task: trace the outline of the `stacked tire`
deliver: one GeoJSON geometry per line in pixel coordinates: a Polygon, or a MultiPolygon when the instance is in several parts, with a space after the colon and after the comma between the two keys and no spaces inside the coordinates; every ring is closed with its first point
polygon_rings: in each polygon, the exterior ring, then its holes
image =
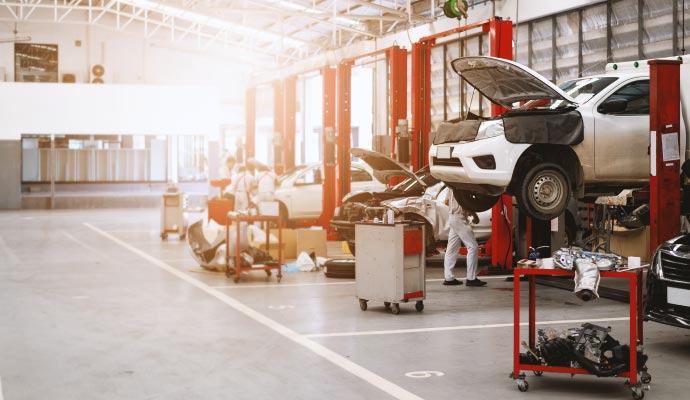
{"type": "Polygon", "coordinates": [[[324,267],[324,271],[325,275],[329,278],[346,279],[355,279],[355,259],[332,259],[325,262],[324,267]]]}

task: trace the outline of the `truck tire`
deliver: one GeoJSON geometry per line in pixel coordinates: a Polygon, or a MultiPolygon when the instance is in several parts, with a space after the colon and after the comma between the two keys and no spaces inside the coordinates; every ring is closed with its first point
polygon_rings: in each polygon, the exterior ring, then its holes
{"type": "Polygon", "coordinates": [[[458,189],[453,189],[453,195],[455,199],[462,208],[468,211],[477,212],[482,212],[492,208],[500,198],[500,196],[492,196],[470,191],[458,189]]]}
{"type": "Polygon", "coordinates": [[[356,256],[356,247],[355,242],[354,240],[350,241],[349,240],[346,242],[350,253],[354,256],[356,256]]]}
{"type": "Polygon", "coordinates": [[[546,221],[554,219],[563,213],[566,209],[571,193],[571,186],[567,174],[561,166],[551,163],[544,163],[533,166],[525,173],[520,181],[517,195],[519,207],[528,215],[533,218],[546,221]]]}

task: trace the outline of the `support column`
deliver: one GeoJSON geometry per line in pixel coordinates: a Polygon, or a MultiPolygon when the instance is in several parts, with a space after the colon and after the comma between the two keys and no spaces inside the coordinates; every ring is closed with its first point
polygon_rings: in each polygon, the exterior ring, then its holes
{"type": "Polygon", "coordinates": [[[679,220],[680,212],[680,101],[680,65],[683,61],[675,60],[651,60],[647,62],[650,66],[650,254],[652,254],[660,244],[680,234],[679,220]]]}
{"type": "Polygon", "coordinates": [[[412,44],[412,80],[411,84],[412,118],[412,126],[413,130],[411,147],[412,157],[411,157],[413,169],[415,171],[428,164],[428,156],[430,125],[430,114],[431,76],[430,72],[431,68],[431,48],[434,42],[425,42],[412,44]]]}
{"type": "MultiPolygon", "coordinates": [[[[504,269],[512,269],[513,265],[513,252],[514,246],[512,238],[513,236],[513,205],[512,196],[503,194],[492,210],[492,233],[491,237],[492,245],[492,265],[504,269]]],[[[513,30],[511,21],[505,21],[497,19],[493,19],[483,26],[483,30],[489,32],[490,55],[512,61],[513,55],[512,42],[513,30]]],[[[491,108],[492,115],[499,115],[506,111],[504,108],[492,103],[491,108]]]]}
{"type": "Polygon", "coordinates": [[[283,150],[285,136],[285,123],[284,92],[284,86],[283,81],[275,80],[272,85],[273,89],[273,137],[272,141],[273,147],[273,164],[276,174],[282,174],[285,170],[285,162],[283,150]]]}
{"type": "Polygon", "coordinates": [[[255,153],[256,113],[256,87],[251,87],[246,90],[245,97],[245,140],[244,147],[245,155],[244,159],[253,158],[255,153]]]}
{"type": "Polygon", "coordinates": [[[349,62],[343,62],[337,66],[337,163],[336,206],[341,206],[343,196],[350,192],[351,182],[350,170],[351,162],[350,152],[351,144],[351,84],[352,64],[349,62]]]}
{"type": "Polygon", "coordinates": [[[296,131],[296,113],[297,93],[296,88],[297,80],[297,76],[290,76],[284,80],[284,116],[283,157],[284,165],[286,170],[295,166],[295,153],[296,131]]]}
{"type": "Polygon", "coordinates": [[[407,51],[397,46],[393,46],[387,53],[387,57],[389,66],[389,90],[390,94],[389,105],[389,119],[391,159],[397,159],[396,139],[397,141],[396,128],[398,125],[398,120],[407,119],[407,51]]]}
{"type": "Polygon", "coordinates": [[[336,68],[327,67],[322,69],[323,87],[323,117],[322,132],[323,166],[322,203],[322,209],[320,222],[324,229],[329,230],[329,236],[333,236],[330,233],[330,222],[334,213],[336,193],[336,184],[335,180],[336,176],[336,138],[335,134],[336,116],[336,68]]]}

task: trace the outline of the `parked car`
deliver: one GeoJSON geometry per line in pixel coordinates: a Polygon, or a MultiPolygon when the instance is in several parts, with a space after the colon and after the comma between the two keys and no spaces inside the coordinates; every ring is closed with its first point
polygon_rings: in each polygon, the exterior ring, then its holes
{"type": "MultiPolygon", "coordinates": [[[[373,218],[375,214],[381,214],[386,207],[393,208],[399,218],[427,222],[427,247],[431,248],[438,242],[447,240],[448,236],[447,220],[448,216],[448,208],[444,203],[447,193],[445,186],[431,175],[427,166],[414,173],[390,158],[377,152],[356,148],[351,150],[352,154],[370,166],[375,176],[383,182],[387,182],[392,176],[405,177],[403,181],[382,191],[353,192],[345,196],[341,206],[337,208],[331,224],[337,231],[339,240],[346,241],[352,253],[356,252],[354,223],[373,218]]],[[[486,240],[490,235],[490,225],[491,211],[480,214],[481,226],[475,232],[479,240],[486,240]]]]}
{"type": "MultiPolygon", "coordinates": [[[[637,187],[647,184],[649,179],[649,70],[619,70],[602,75],[570,80],[557,86],[529,68],[514,62],[495,57],[461,57],[452,62],[453,68],[464,80],[492,102],[508,109],[503,115],[489,119],[474,118],[458,122],[444,122],[438,129],[429,152],[430,174],[452,187],[460,204],[467,209],[481,211],[491,208],[503,193],[514,195],[520,208],[532,217],[541,220],[550,220],[563,213],[573,192],[579,199],[590,193],[614,193],[622,188],[637,187]]],[[[681,131],[681,155],[684,159],[685,134],[681,131]]]]}
{"type": "MultiPolygon", "coordinates": [[[[323,163],[313,163],[295,167],[278,177],[279,185],[276,189],[275,196],[280,205],[280,213],[286,221],[301,219],[314,219],[319,217],[322,211],[323,163]]],[[[351,167],[351,188],[352,192],[363,191],[371,191],[384,190],[386,185],[376,180],[368,166],[360,163],[353,163],[351,167]]]]}
{"type": "Polygon", "coordinates": [[[646,291],[644,306],[644,319],[660,323],[688,329],[690,325],[690,234],[686,234],[665,242],[655,251],[647,278],[646,291]]]}

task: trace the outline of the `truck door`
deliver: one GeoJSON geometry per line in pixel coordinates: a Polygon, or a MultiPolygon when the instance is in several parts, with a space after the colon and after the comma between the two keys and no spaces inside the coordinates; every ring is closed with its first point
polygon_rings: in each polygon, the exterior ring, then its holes
{"type": "Polygon", "coordinates": [[[648,179],[649,173],[649,157],[648,153],[649,133],[649,79],[630,82],[617,89],[614,93],[601,101],[593,110],[595,118],[595,177],[597,181],[604,180],[634,181],[648,179]],[[617,102],[617,107],[608,107],[620,109],[613,111],[607,110],[607,106],[617,102]]]}

